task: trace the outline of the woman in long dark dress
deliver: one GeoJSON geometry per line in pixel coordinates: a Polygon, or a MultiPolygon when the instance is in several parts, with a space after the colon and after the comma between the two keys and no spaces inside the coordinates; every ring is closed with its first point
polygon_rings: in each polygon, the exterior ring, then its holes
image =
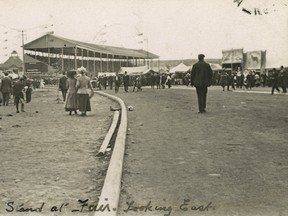
{"type": "Polygon", "coordinates": [[[67,81],[66,79],[66,84],[67,88],[68,88],[66,97],[65,102],[65,111],[69,111],[69,115],[71,115],[74,110],[75,115],[76,114],[77,114],[78,105],[77,100],[77,92],[76,87],[77,79],[75,78],[76,72],[77,71],[69,71],[67,75],[68,77],[67,81]]]}
{"type": "Polygon", "coordinates": [[[77,78],[77,85],[76,83],[77,93],[78,106],[80,113],[81,111],[81,116],[86,116],[86,112],[91,110],[90,98],[94,93],[94,91],[90,81],[90,79],[87,75],[86,77],[86,70],[83,66],[79,70],[79,74],[80,72],[81,76],[77,78]],[[91,94],[89,97],[89,88],[91,90],[91,94]]]}

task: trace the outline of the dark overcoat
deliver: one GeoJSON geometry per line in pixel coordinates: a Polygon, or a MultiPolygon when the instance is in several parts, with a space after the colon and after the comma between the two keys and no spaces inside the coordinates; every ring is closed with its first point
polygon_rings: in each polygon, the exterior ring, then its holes
{"type": "Polygon", "coordinates": [[[11,93],[12,87],[12,82],[10,78],[6,76],[6,78],[5,76],[2,80],[1,87],[0,91],[3,93],[11,93]]]}
{"type": "Polygon", "coordinates": [[[209,64],[202,60],[199,60],[198,62],[193,65],[191,75],[191,85],[195,86],[196,87],[206,87],[211,85],[211,81],[213,74],[212,70],[209,64]]]}
{"type": "Polygon", "coordinates": [[[60,76],[59,83],[59,88],[61,91],[66,90],[67,90],[66,82],[67,82],[68,77],[64,76],[62,76],[61,78],[60,76]]]}

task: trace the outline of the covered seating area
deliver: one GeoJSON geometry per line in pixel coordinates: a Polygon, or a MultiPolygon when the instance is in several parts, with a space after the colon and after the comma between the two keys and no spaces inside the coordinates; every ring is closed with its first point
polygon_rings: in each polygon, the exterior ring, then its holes
{"type": "MultiPolygon", "coordinates": [[[[75,69],[82,66],[86,68],[90,76],[96,77],[99,72],[118,72],[121,67],[151,66],[154,65],[154,61],[158,63],[159,56],[144,50],[140,50],[116,47],[93,44],[88,43],[65,38],[51,34],[47,34],[24,45],[24,54],[46,64],[52,67],[47,67],[47,71],[41,71],[42,74],[56,75],[60,72],[75,69]]],[[[32,65],[24,63],[25,66],[24,73],[29,73],[29,67],[32,65]]]]}

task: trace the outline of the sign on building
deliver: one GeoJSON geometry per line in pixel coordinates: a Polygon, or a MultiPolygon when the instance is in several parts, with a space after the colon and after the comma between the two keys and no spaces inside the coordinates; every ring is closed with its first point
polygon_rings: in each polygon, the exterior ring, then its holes
{"type": "Polygon", "coordinates": [[[222,53],[222,65],[225,64],[242,63],[243,61],[243,49],[233,49],[229,50],[223,50],[222,53]]]}
{"type": "Polygon", "coordinates": [[[261,51],[249,51],[251,52],[247,52],[246,63],[246,69],[259,69],[263,68],[263,65],[265,68],[265,52],[261,51]]]}

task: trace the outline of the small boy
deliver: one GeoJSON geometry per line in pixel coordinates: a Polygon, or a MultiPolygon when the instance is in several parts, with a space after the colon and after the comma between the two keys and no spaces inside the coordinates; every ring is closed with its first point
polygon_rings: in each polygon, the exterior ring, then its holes
{"type": "Polygon", "coordinates": [[[22,76],[20,79],[20,80],[15,83],[13,89],[15,100],[16,109],[16,113],[19,113],[19,103],[21,103],[21,111],[24,112],[25,112],[24,109],[24,93],[23,93],[25,85],[25,80],[22,76]]]}

